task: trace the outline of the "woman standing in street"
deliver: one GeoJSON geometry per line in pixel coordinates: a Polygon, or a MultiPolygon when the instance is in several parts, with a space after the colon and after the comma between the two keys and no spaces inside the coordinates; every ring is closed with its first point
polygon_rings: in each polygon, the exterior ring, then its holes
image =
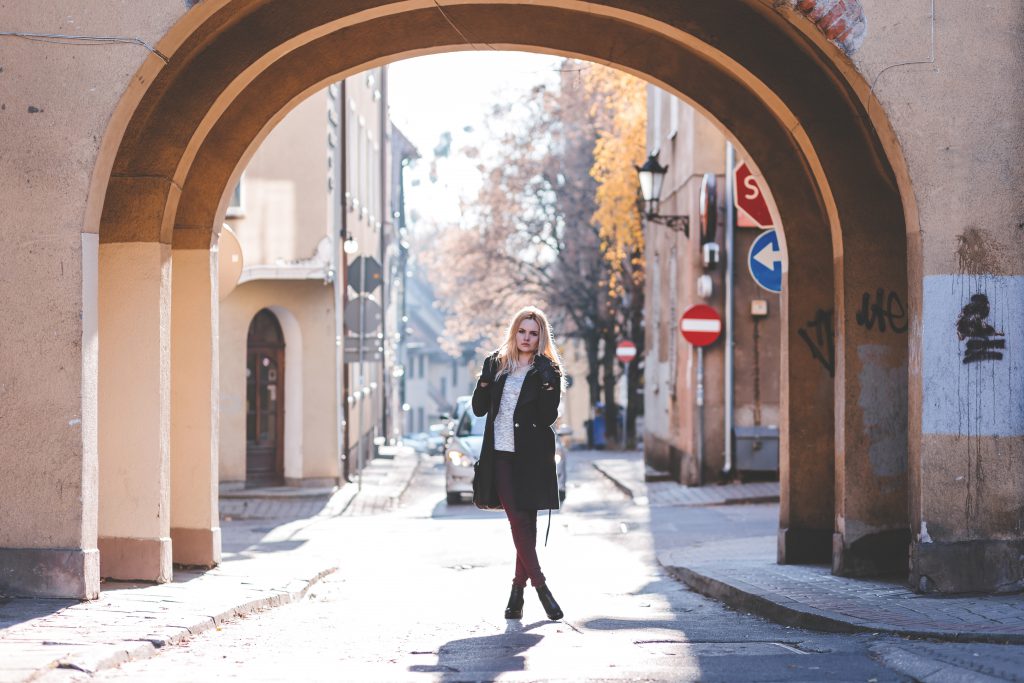
{"type": "Polygon", "coordinates": [[[531,582],[548,617],[553,620],[561,619],[563,614],[546,583],[536,552],[538,510],[558,510],[559,501],[554,459],[555,435],[551,425],[556,421],[559,402],[564,383],[562,370],[546,316],[539,308],[529,306],[519,311],[511,320],[505,340],[498,350],[486,358],[472,399],[472,409],[477,416],[487,415],[484,437],[474,483],[474,503],[484,509],[504,509],[509,521],[516,552],[516,568],[505,618],[521,619],[527,580],[531,582]]]}

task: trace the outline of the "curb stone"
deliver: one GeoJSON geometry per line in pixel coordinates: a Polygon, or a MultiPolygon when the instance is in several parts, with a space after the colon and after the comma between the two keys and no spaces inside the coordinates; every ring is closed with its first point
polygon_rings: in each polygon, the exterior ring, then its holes
{"type": "Polygon", "coordinates": [[[698,593],[717,600],[733,608],[754,614],[784,625],[820,631],[838,633],[886,633],[908,638],[964,643],[1024,644],[1024,634],[1009,632],[978,632],[920,628],[916,629],[901,627],[879,622],[846,620],[817,609],[791,601],[776,600],[747,591],[705,574],[696,569],[665,564],[659,561],[669,574],[698,593]]]}
{"type": "Polygon", "coordinates": [[[124,641],[106,646],[93,646],[82,652],[61,658],[47,667],[42,668],[26,680],[31,680],[39,674],[53,668],[76,670],[91,674],[106,669],[115,668],[127,662],[146,659],[159,653],[162,648],[179,644],[185,639],[218,627],[227,619],[248,615],[260,610],[284,605],[299,601],[321,580],[337,571],[338,567],[329,567],[318,572],[310,579],[292,581],[300,585],[293,589],[249,601],[211,616],[206,616],[191,625],[178,627],[171,634],[146,636],[138,641],[124,641]]]}

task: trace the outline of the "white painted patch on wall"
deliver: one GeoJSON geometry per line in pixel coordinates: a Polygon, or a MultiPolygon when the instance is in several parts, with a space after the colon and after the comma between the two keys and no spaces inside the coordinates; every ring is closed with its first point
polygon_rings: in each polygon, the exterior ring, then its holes
{"type": "Polygon", "coordinates": [[[932,539],[928,533],[926,521],[922,520],[921,525],[921,529],[917,539],[919,543],[933,543],[932,539]]]}
{"type": "Polygon", "coordinates": [[[71,426],[76,426],[81,424],[82,420],[78,418],[74,418],[69,421],[68,425],[71,426]]]}
{"type": "Polygon", "coordinates": [[[980,436],[1024,436],[1024,306],[1024,276],[965,275],[930,275],[924,279],[923,340],[923,392],[922,423],[923,433],[980,436]]]}

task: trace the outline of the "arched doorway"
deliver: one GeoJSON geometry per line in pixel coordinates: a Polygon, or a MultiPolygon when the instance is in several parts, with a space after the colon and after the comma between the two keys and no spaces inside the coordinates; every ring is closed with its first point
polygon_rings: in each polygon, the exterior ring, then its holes
{"type": "Polygon", "coordinates": [[[246,487],[283,485],[285,341],[277,317],[269,310],[263,309],[255,316],[250,324],[247,341],[246,380],[246,487]]]}
{"type": "Polygon", "coordinates": [[[639,75],[685,99],[716,122],[764,172],[787,230],[790,264],[784,315],[781,437],[782,497],[780,559],[831,560],[837,573],[867,573],[906,565],[905,547],[909,541],[908,490],[917,481],[906,473],[916,455],[908,449],[908,334],[884,334],[857,321],[863,293],[884,289],[908,303],[912,320],[920,320],[917,292],[908,286],[908,218],[916,216],[900,149],[870,88],[833,43],[791,6],[757,0],[724,0],[714,3],[544,0],[528,3],[485,0],[450,3],[368,1],[354,5],[312,0],[299,11],[283,0],[248,3],[223,0],[201,4],[183,17],[158,45],[166,62],[153,57],[124,97],[104,142],[109,165],[97,169],[101,252],[120,258],[114,247],[128,243],[188,249],[210,245],[244,164],[278,120],[306,96],[334,80],[381,63],[429,52],[496,48],[541,51],[599,61],[639,75]],[[835,331],[822,354],[833,362],[817,363],[799,333],[817,320],[828,320],[835,331]]]}

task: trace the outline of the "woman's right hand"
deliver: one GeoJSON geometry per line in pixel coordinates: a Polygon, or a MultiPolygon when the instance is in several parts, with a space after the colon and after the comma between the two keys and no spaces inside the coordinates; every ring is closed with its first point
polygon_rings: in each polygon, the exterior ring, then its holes
{"type": "Polygon", "coordinates": [[[481,381],[488,384],[494,381],[496,376],[497,366],[496,359],[489,355],[485,360],[483,366],[480,378],[481,381]]]}

